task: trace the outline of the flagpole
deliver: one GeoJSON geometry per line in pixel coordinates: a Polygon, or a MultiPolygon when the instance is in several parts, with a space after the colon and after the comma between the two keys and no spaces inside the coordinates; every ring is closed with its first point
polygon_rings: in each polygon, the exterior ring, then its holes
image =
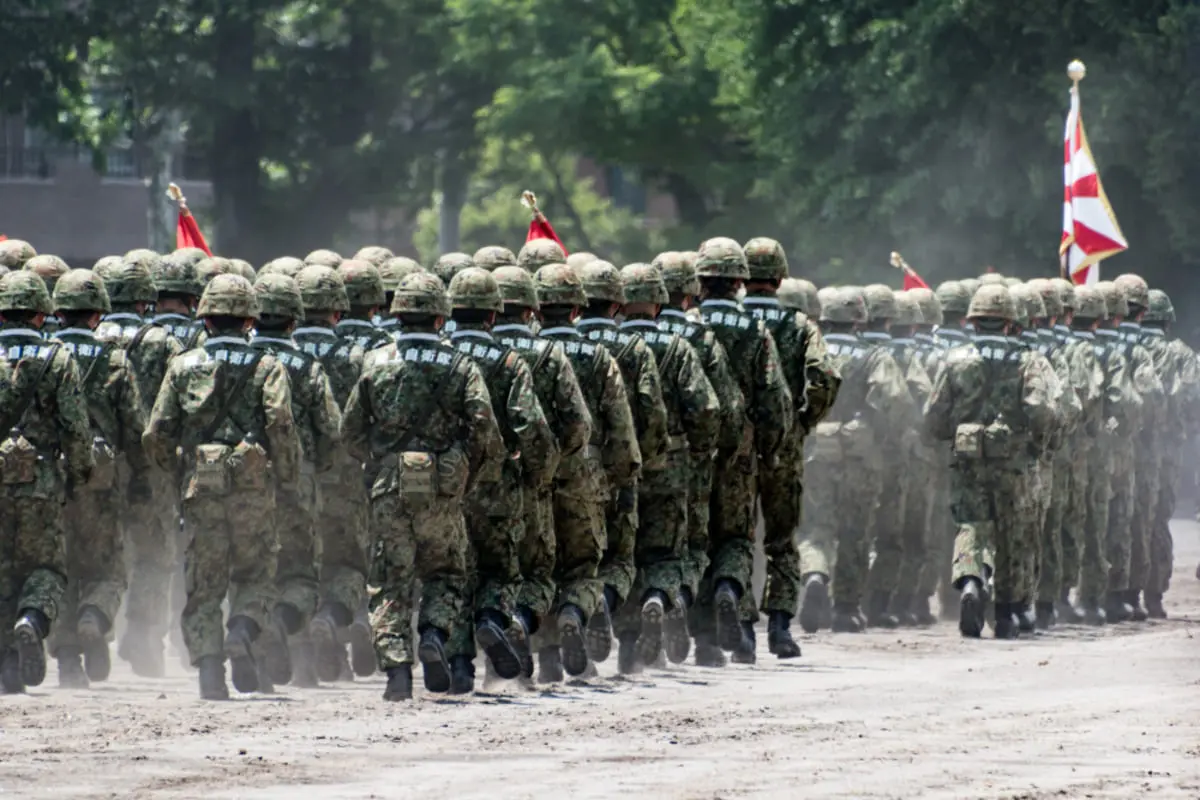
{"type": "MultiPolygon", "coordinates": [[[[1078,133],[1081,116],[1081,100],[1079,90],[1079,84],[1086,75],[1086,67],[1082,61],[1076,59],[1069,63],[1067,69],[1068,78],[1073,82],[1070,91],[1073,116],[1073,123],[1070,129],[1069,149],[1070,159],[1067,167],[1072,170],[1071,179],[1067,181],[1067,185],[1074,185],[1074,158],[1078,145],[1078,133]]],[[[1072,280],[1070,273],[1070,249],[1069,246],[1060,259],[1060,276],[1065,279],[1072,280]]]]}

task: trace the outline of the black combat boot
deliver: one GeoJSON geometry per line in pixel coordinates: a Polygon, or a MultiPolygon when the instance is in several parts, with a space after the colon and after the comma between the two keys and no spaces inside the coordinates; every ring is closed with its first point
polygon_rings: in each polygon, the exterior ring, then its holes
{"type": "Polygon", "coordinates": [[[49,621],[41,611],[30,609],[23,613],[14,626],[13,631],[19,662],[21,683],[25,687],[37,687],[44,681],[46,673],[46,655],[43,641],[49,632],[49,621]]]}
{"type": "Polygon", "coordinates": [[[513,616],[508,630],[510,639],[518,656],[521,676],[527,679],[531,678],[533,674],[533,655],[530,643],[530,637],[536,630],[535,616],[529,608],[519,607],[513,616]]]}
{"type": "Polygon", "coordinates": [[[1147,616],[1152,619],[1167,619],[1167,614],[1163,605],[1163,594],[1146,592],[1145,596],[1146,610],[1147,616]]]}
{"type": "Polygon", "coordinates": [[[1107,624],[1107,615],[1103,606],[1099,600],[1086,599],[1082,601],[1082,607],[1081,611],[1083,619],[1083,624],[1091,626],[1102,626],[1107,624]]]}
{"type": "Polygon", "coordinates": [[[618,672],[622,675],[640,674],[643,670],[643,662],[639,655],[639,640],[637,636],[627,634],[623,634],[618,637],[618,672]]]}
{"type": "Polygon", "coordinates": [[[726,658],[721,647],[717,645],[713,634],[697,634],[695,648],[695,665],[702,667],[722,668],[726,666],[726,658]]]}
{"type": "Polygon", "coordinates": [[[300,635],[292,638],[290,642],[292,670],[292,685],[301,688],[317,688],[319,684],[316,668],[314,646],[306,630],[300,635]]]}
{"type": "Polygon", "coordinates": [[[1132,609],[1125,601],[1126,591],[1110,591],[1107,595],[1104,608],[1109,624],[1116,624],[1130,621],[1132,618],[1132,609]]]}
{"type": "Polygon", "coordinates": [[[0,651],[0,694],[18,694],[25,692],[25,687],[21,678],[19,657],[16,650],[12,648],[0,651]]]}
{"type": "Polygon", "coordinates": [[[224,650],[230,664],[234,688],[243,693],[255,692],[259,689],[258,672],[253,652],[253,644],[259,633],[257,624],[252,620],[244,616],[237,616],[230,619],[227,625],[228,629],[224,644],[224,650]]]}
{"type": "Polygon", "coordinates": [[[504,628],[507,622],[498,612],[489,611],[481,613],[476,629],[476,639],[490,660],[497,676],[505,680],[513,680],[521,674],[522,668],[519,654],[506,634],[504,628]]]}
{"type": "Polygon", "coordinates": [[[1041,630],[1047,630],[1053,627],[1057,621],[1057,614],[1054,603],[1049,601],[1038,601],[1035,605],[1035,623],[1037,628],[1041,630]]]}
{"type": "Polygon", "coordinates": [[[904,593],[898,592],[891,598],[890,608],[890,612],[897,620],[900,627],[908,628],[917,627],[917,621],[915,613],[913,611],[913,596],[909,593],[904,593]]]}
{"type": "Polygon", "coordinates": [[[1148,612],[1142,607],[1140,599],[1141,593],[1139,590],[1129,590],[1126,595],[1125,601],[1131,610],[1130,617],[1133,622],[1142,622],[1148,620],[1148,612]]]}
{"type": "Polygon", "coordinates": [[[1010,608],[1013,615],[1017,621],[1018,629],[1021,634],[1033,634],[1036,630],[1036,622],[1032,607],[1028,602],[1019,602],[1011,604],[1010,608]]]}
{"type": "Polygon", "coordinates": [[[341,656],[339,652],[342,648],[337,636],[337,624],[333,611],[328,608],[322,608],[312,619],[309,626],[309,632],[314,650],[314,661],[318,678],[323,682],[334,682],[338,680],[341,670],[341,656]]]}
{"type": "Polygon", "coordinates": [[[663,631],[666,656],[672,663],[678,664],[686,661],[691,647],[691,639],[687,619],[691,599],[685,588],[680,594],[677,600],[667,612],[663,631]]]}
{"type": "MultiPolygon", "coordinates": [[[[615,611],[618,599],[616,592],[612,587],[606,586],[600,602],[588,622],[586,630],[586,657],[592,661],[599,663],[607,659],[611,652],[613,635],[612,620],[612,615],[615,611]]],[[[574,675],[581,674],[572,672],[568,666],[568,672],[574,675]]],[[[564,661],[568,658],[564,652],[564,661]]]]}
{"type": "Polygon", "coordinates": [[[94,606],[86,606],[79,616],[76,629],[83,651],[83,661],[86,674],[91,681],[100,682],[106,681],[111,672],[111,657],[106,635],[110,625],[104,614],[94,606]]]}
{"type": "Polygon", "coordinates": [[[800,646],[796,643],[789,629],[790,625],[790,615],[782,611],[771,611],[768,617],[768,637],[769,651],[780,659],[797,658],[801,656],[800,646]]]}
{"type": "Polygon", "coordinates": [[[662,648],[665,611],[665,596],[659,591],[650,591],[647,595],[642,605],[640,631],[636,638],[637,655],[642,664],[651,665],[655,663],[662,648]]]}
{"type": "Polygon", "coordinates": [[[879,627],[887,629],[895,629],[899,627],[899,621],[897,617],[888,612],[889,596],[887,592],[872,592],[867,605],[867,624],[871,627],[879,627]]]}
{"type": "Polygon", "coordinates": [[[438,693],[449,692],[451,681],[445,650],[446,636],[439,628],[427,627],[421,634],[418,649],[418,658],[422,665],[424,684],[427,691],[438,693]]]}
{"type": "Polygon", "coordinates": [[[986,604],[979,579],[974,578],[965,578],[960,594],[959,613],[959,628],[962,636],[968,638],[980,638],[985,624],[986,604]]]}
{"type": "Polygon", "coordinates": [[[937,624],[937,618],[932,612],[930,604],[930,598],[927,596],[914,596],[912,604],[912,610],[918,627],[929,627],[937,624]]]}
{"type": "Polygon", "coordinates": [[[456,655],[450,659],[450,682],[449,695],[462,695],[474,692],[475,672],[473,661],[468,655],[456,655]]]}
{"type": "Polygon", "coordinates": [[[207,656],[200,659],[197,665],[199,673],[198,675],[201,698],[205,700],[220,701],[229,701],[230,696],[225,677],[224,660],[219,656],[207,656]]]}
{"type": "Polygon", "coordinates": [[[740,595],[734,584],[727,580],[721,580],[717,585],[714,592],[714,606],[716,626],[716,642],[725,651],[736,651],[742,643],[744,635],[741,624],[739,607],[740,595]]]}
{"type": "Polygon", "coordinates": [[[360,609],[348,629],[350,648],[350,659],[354,674],[360,677],[368,677],[375,672],[377,664],[372,631],[366,609],[360,609]]]}
{"type": "Polygon", "coordinates": [[[1070,588],[1062,590],[1056,606],[1059,620],[1064,624],[1080,624],[1084,623],[1084,612],[1071,603],[1070,596],[1070,588]]]}
{"type": "MultiPolygon", "coordinates": [[[[566,604],[560,611],[557,619],[562,665],[568,675],[578,677],[585,672],[588,662],[588,653],[585,643],[583,618],[580,609],[572,604],[566,604]]],[[[609,632],[611,650],[611,619],[606,624],[609,632]]]]}
{"type": "Polygon", "coordinates": [[[412,666],[408,663],[386,669],[387,683],[383,696],[383,700],[389,702],[400,702],[412,699],[412,666]]]}
{"type": "Polygon", "coordinates": [[[733,663],[744,664],[755,664],[757,642],[753,622],[743,621],[741,625],[741,639],[739,644],[732,652],[730,659],[733,663]]]}
{"type": "Polygon", "coordinates": [[[994,606],[995,622],[994,634],[996,639],[1017,639],[1020,634],[1019,625],[1015,611],[1018,604],[996,602],[994,606]]]}
{"type": "Polygon", "coordinates": [[[83,665],[82,652],[80,648],[72,646],[59,646],[54,654],[58,664],[58,683],[60,688],[67,689],[87,689],[91,685],[83,665]]]}
{"type": "Polygon", "coordinates": [[[824,574],[812,573],[804,577],[804,591],[799,618],[800,625],[803,631],[810,634],[817,633],[820,629],[831,627],[832,623],[831,605],[828,586],[828,578],[824,574]]]}
{"type": "Polygon", "coordinates": [[[831,625],[831,630],[835,633],[858,633],[864,631],[865,625],[858,604],[835,602],[833,606],[831,625]]]}
{"type": "Polygon", "coordinates": [[[288,642],[288,635],[300,631],[303,621],[300,611],[290,604],[281,603],[276,605],[272,612],[272,618],[267,630],[262,632],[259,643],[262,653],[262,668],[259,674],[269,677],[273,684],[286,684],[292,680],[292,667],[288,642]]]}
{"type": "Polygon", "coordinates": [[[563,681],[564,677],[560,648],[556,646],[542,647],[538,652],[538,674],[537,679],[538,683],[555,683],[563,681]]]}

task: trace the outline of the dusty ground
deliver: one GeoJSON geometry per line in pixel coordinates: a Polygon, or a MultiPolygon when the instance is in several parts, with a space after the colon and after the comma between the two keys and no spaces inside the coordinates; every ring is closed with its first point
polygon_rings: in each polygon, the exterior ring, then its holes
{"type": "Polygon", "coordinates": [[[1183,521],[1177,525],[1177,570],[1169,602],[1172,621],[1094,630],[1074,627],[1022,642],[962,641],[950,624],[918,632],[806,637],[802,660],[784,665],[760,650],[760,665],[715,671],[687,667],[618,680],[612,661],[600,666],[603,679],[540,693],[509,690],[456,702],[422,697],[404,707],[382,705],[380,677],[334,688],[208,705],[197,700],[193,676],[181,672],[162,682],[139,682],[118,665],[114,681],[93,691],[74,693],[53,689],[54,677],[28,697],[0,698],[0,795],[25,798],[342,798],[439,796],[457,798],[705,798],[776,797],[901,798],[1067,798],[1200,797],[1200,641],[1200,582],[1192,575],[1200,553],[1200,528],[1183,521]]]}

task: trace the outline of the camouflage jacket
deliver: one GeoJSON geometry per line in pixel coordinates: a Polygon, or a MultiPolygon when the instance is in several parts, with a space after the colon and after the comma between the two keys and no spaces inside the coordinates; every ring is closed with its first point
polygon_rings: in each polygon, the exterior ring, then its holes
{"type": "Polygon", "coordinates": [[[684,312],[676,309],[662,309],[658,321],[660,329],[680,336],[692,345],[698,356],[719,401],[719,427],[717,446],[722,455],[745,454],[752,443],[752,429],[748,422],[743,396],[724,348],[706,322],[689,318],[684,312]]]}
{"type": "Polygon", "coordinates": [[[618,364],[606,348],[589,341],[575,328],[568,325],[542,328],[540,335],[547,340],[559,343],[572,365],[592,419],[590,446],[597,449],[611,488],[624,488],[632,485],[640,473],[642,460],[626,388],[618,364]]]}
{"type": "Polygon", "coordinates": [[[584,337],[605,347],[611,352],[620,367],[636,429],[643,466],[657,469],[663,466],[668,446],[667,414],[658,370],[653,353],[641,336],[635,333],[620,330],[614,320],[606,318],[580,319],[575,325],[584,337]]]}
{"type": "Polygon", "coordinates": [[[401,324],[399,318],[381,315],[376,317],[375,321],[375,325],[391,339],[401,333],[401,324]]]}
{"type": "Polygon", "coordinates": [[[1144,410],[1153,415],[1153,422],[1143,423],[1154,426],[1152,431],[1141,430],[1139,438],[1145,446],[1153,448],[1155,452],[1161,452],[1168,439],[1175,436],[1181,427],[1178,399],[1173,391],[1172,367],[1174,358],[1165,336],[1150,334],[1139,324],[1126,322],[1120,325],[1118,332],[1126,346],[1136,343],[1137,348],[1145,352],[1159,381],[1161,392],[1156,401],[1148,400],[1144,410]]]}
{"type": "Polygon", "coordinates": [[[687,449],[695,453],[712,453],[717,443],[720,405],[716,393],[706,375],[699,357],[689,343],[680,336],[660,330],[656,322],[648,319],[637,319],[624,322],[621,330],[637,332],[653,352],[660,375],[663,394],[668,416],[669,450],[673,452],[687,449]]]}
{"type": "Polygon", "coordinates": [[[1137,413],[1133,437],[1145,449],[1153,448],[1160,434],[1157,427],[1166,413],[1162,383],[1159,377],[1153,357],[1137,340],[1140,336],[1140,326],[1137,339],[1132,333],[1103,328],[1097,331],[1097,336],[1103,339],[1110,349],[1120,350],[1124,354],[1130,386],[1141,402],[1136,405],[1137,413]]]}
{"type": "Polygon", "coordinates": [[[451,345],[474,361],[481,370],[493,404],[493,410],[508,452],[509,460],[530,486],[546,487],[554,477],[559,462],[559,452],[555,435],[545,415],[535,390],[531,370],[519,354],[484,330],[464,328],[461,324],[451,338],[451,345]]]}
{"type": "MultiPolygon", "coordinates": [[[[1194,435],[1200,423],[1200,368],[1195,351],[1179,339],[1166,339],[1167,356],[1164,377],[1164,388],[1170,402],[1171,425],[1182,430],[1189,436],[1194,435]]],[[[1144,325],[1144,335],[1148,337],[1166,337],[1165,331],[1160,328],[1144,325]]],[[[1168,452],[1174,451],[1168,447],[1168,452]]]]}
{"type": "Polygon", "coordinates": [[[745,403],[748,419],[754,430],[754,440],[759,458],[772,459],[789,434],[793,420],[792,401],[774,340],[763,324],[740,307],[736,301],[725,299],[708,299],[701,304],[700,311],[704,320],[711,328],[727,353],[745,403]]]}
{"type": "MultiPolygon", "coordinates": [[[[906,337],[891,337],[887,343],[894,360],[902,375],[910,398],[909,405],[912,414],[910,426],[914,432],[919,432],[922,412],[932,390],[932,382],[925,358],[925,354],[915,339],[906,337]]],[[[928,441],[923,441],[919,433],[908,436],[907,449],[914,456],[928,456],[928,441]]]]}
{"type": "Polygon", "coordinates": [[[1128,359],[1114,330],[1100,329],[1093,333],[1088,331],[1076,331],[1074,336],[1090,343],[1102,371],[1102,382],[1104,433],[1105,437],[1132,435],[1141,415],[1142,398],[1134,388],[1128,359]]]}
{"type": "Polygon", "coordinates": [[[1074,430],[1080,443],[1076,446],[1084,446],[1101,433],[1106,421],[1105,408],[1105,369],[1097,353],[1094,335],[1088,331],[1082,331],[1067,342],[1058,344],[1056,354],[1067,364],[1066,377],[1059,371],[1060,379],[1072,389],[1079,406],[1078,417],[1074,430]]]}
{"type": "Polygon", "coordinates": [[[554,433],[562,460],[577,455],[590,441],[592,424],[590,412],[571,364],[560,347],[549,341],[538,338],[531,328],[517,324],[495,326],[492,332],[496,340],[520,354],[530,368],[535,392],[554,433]]]}
{"type": "Polygon", "coordinates": [[[384,346],[392,342],[392,336],[386,331],[366,320],[352,319],[341,319],[334,328],[335,332],[343,339],[351,341],[358,346],[365,352],[384,346]]]}
{"type": "Polygon", "coordinates": [[[157,396],[171,359],[184,351],[177,338],[164,328],[151,322],[147,323],[135,313],[118,312],[105,316],[95,333],[98,340],[113,342],[124,349],[134,376],[143,406],[144,416],[148,418],[157,396]]]}
{"type": "Polygon", "coordinates": [[[934,383],[933,390],[925,409],[926,425],[931,436],[940,441],[954,441],[958,425],[973,423],[987,425],[1003,420],[1014,434],[1028,438],[1029,448],[1012,452],[1009,466],[1024,467],[1035,457],[1035,443],[1044,441],[1059,423],[1061,385],[1046,357],[1004,335],[976,334],[970,344],[957,347],[950,351],[934,383]]]}
{"type": "Polygon", "coordinates": [[[795,416],[794,434],[805,436],[824,418],[835,401],[841,378],[833,365],[818,326],[803,313],[782,308],[775,297],[750,296],[743,299],[742,304],[752,317],[763,322],[774,338],[791,394],[795,416]]]}
{"type": "Polygon", "coordinates": [[[325,472],[334,466],[340,443],[341,412],[337,404],[324,369],[314,356],[304,352],[292,340],[256,335],[251,341],[251,347],[273,355],[287,370],[291,395],[292,411],[304,461],[317,473],[325,472]]]}
{"type": "Polygon", "coordinates": [[[824,337],[828,351],[841,377],[839,400],[828,416],[829,421],[846,423],[858,418],[866,421],[878,441],[899,443],[906,430],[916,432],[912,424],[914,412],[909,386],[889,347],[878,346],[851,333],[827,333],[824,337]]]}
{"type": "Polygon", "coordinates": [[[965,344],[970,341],[970,331],[963,328],[944,327],[940,327],[936,330],[935,339],[941,346],[945,350],[965,344]]]}
{"type": "Polygon", "coordinates": [[[1059,423],[1054,429],[1046,443],[1047,453],[1060,451],[1077,426],[1082,410],[1081,402],[1075,392],[1070,365],[1059,343],[1052,333],[1048,336],[1041,336],[1037,330],[1024,330],[1018,341],[1031,350],[1039,353],[1048,360],[1059,380],[1061,391],[1059,413],[1059,423]]]}
{"type": "Polygon", "coordinates": [[[390,457],[409,450],[443,454],[460,447],[469,467],[470,483],[497,481],[506,454],[504,442],[494,414],[491,398],[479,367],[433,333],[416,332],[401,334],[392,344],[369,352],[363,364],[362,374],[351,393],[343,413],[342,438],[351,455],[368,466],[368,477],[373,476],[372,497],[399,490],[398,466],[390,457]]]}
{"type": "Polygon", "coordinates": [[[207,332],[202,322],[191,317],[176,313],[160,313],[149,320],[150,324],[165,330],[181,345],[181,352],[203,346],[207,338],[207,332]]]}
{"type": "Polygon", "coordinates": [[[251,440],[265,448],[273,464],[275,478],[286,485],[298,479],[301,455],[300,443],[292,413],[291,393],[286,368],[271,354],[255,350],[242,336],[227,335],[208,338],[204,346],[190,350],[172,360],[156,401],[143,438],[146,451],[161,468],[169,473],[189,475],[194,465],[195,449],[201,445],[220,443],[232,446],[251,440]],[[214,420],[245,370],[253,370],[231,403],[223,420],[214,420]],[[211,437],[203,436],[215,421],[219,423],[211,437]],[[175,453],[179,447],[184,460],[181,466],[175,453]]]}
{"type": "Polygon", "coordinates": [[[322,365],[339,408],[344,409],[351,391],[359,379],[363,367],[364,351],[351,340],[340,337],[332,326],[311,322],[293,330],[293,339],[302,351],[316,358],[322,365]]]}
{"type": "Polygon", "coordinates": [[[130,467],[139,472],[144,471],[149,465],[141,445],[146,417],[142,400],[125,352],[116,344],[98,340],[93,331],[85,328],[60,328],[55,337],[74,357],[81,375],[80,382],[86,404],[93,437],[103,439],[115,454],[125,454],[130,467]]]}
{"type": "MultiPolygon", "coordinates": [[[[63,455],[66,477],[77,486],[87,482],[93,466],[91,429],[77,362],[66,347],[59,348],[45,375],[35,388],[33,383],[55,345],[43,339],[41,332],[35,329],[5,325],[0,331],[0,354],[4,355],[0,367],[0,421],[9,419],[30,390],[34,392],[22,415],[11,423],[11,428],[20,432],[40,453],[37,481],[29,491],[31,496],[46,497],[48,491],[61,492],[57,456],[63,455]]],[[[13,488],[14,493],[21,494],[24,490],[13,488]]]]}

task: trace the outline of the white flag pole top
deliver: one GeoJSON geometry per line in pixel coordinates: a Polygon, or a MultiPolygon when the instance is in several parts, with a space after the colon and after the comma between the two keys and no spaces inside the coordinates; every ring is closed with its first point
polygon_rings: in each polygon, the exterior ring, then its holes
{"type": "Polygon", "coordinates": [[[1106,196],[1087,139],[1081,116],[1079,82],[1087,75],[1083,62],[1073,61],[1068,67],[1068,76],[1072,81],[1070,109],[1064,134],[1064,188],[1063,227],[1060,249],[1061,264],[1075,284],[1092,284],[1099,281],[1099,262],[1105,258],[1125,250],[1128,246],[1106,196]]]}

